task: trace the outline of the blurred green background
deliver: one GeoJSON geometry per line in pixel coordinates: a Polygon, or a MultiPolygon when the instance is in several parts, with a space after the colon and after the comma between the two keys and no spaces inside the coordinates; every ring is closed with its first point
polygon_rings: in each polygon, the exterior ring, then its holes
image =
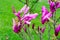
{"type": "MultiPolygon", "coordinates": [[[[25,5],[18,0],[0,0],[0,40],[6,40],[6,38],[8,38],[8,40],[22,40],[22,38],[19,37],[18,34],[14,33],[12,29],[12,18],[15,18],[15,15],[13,14],[13,12],[12,12],[12,6],[14,6],[17,12],[25,5]]],[[[49,9],[49,4],[48,4],[48,1],[46,0],[46,1],[45,0],[42,0],[41,2],[36,3],[36,5],[34,6],[34,8],[32,8],[32,13],[34,13],[37,12],[39,14],[38,17],[34,20],[31,21],[32,23],[31,24],[35,23],[36,26],[35,26],[37,28],[38,26],[43,27],[43,25],[41,24],[41,14],[43,14],[41,13],[41,8],[42,8],[42,6],[46,6],[46,7],[48,10],[51,10],[49,9]]],[[[48,40],[48,30],[49,30],[48,24],[45,24],[46,28],[45,32],[44,31],[43,38],[44,40],[48,40]]],[[[60,16],[60,11],[59,11],[60,9],[57,10],[57,12],[56,12],[56,19],[60,16]]],[[[39,36],[36,35],[35,33],[32,33],[34,35],[34,40],[39,40],[39,36]]],[[[50,32],[52,38],[52,35],[53,35],[54,31],[52,28],[50,32]]],[[[29,7],[31,7],[31,6],[34,3],[30,2],[29,7]]],[[[49,24],[52,26],[52,23],[49,24]]],[[[34,1],[34,0],[30,0],[30,1],[34,1]]],[[[60,22],[58,22],[59,24],[60,22]]],[[[30,29],[32,29],[30,28],[30,29]]],[[[24,0],[23,1],[24,1],[24,0]]],[[[30,26],[31,27],[31,26],[30,26]]],[[[52,27],[53,28],[53,27],[52,27]]],[[[33,32],[33,31],[32,31],[33,32]]]]}

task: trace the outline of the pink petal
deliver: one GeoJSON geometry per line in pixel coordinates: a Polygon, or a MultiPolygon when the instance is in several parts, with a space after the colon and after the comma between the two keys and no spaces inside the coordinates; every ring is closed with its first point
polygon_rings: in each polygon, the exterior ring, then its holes
{"type": "Polygon", "coordinates": [[[32,23],[28,21],[24,21],[25,24],[30,24],[32,23]]]}
{"type": "Polygon", "coordinates": [[[26,5],[19,11],[18,12],[19,14],[25,10],[27,5],[26,5]]]}
{"type": "Polygon", "coordinates": [[[49,13],[45,6],[42,6],[42,16],[44,16],[49,13]]]}
{"type": "Polygon", "coordinates": [[[47,27],[43,27],[41,31],[43,34],[44,32],[46,28],[47,27]]]}
{"type": "Polygon", "coordinates": [[[41,18],[42,24],[43,24],[49,20],[47,19],[53,16],[51,15],[53,14],[49,13],[47,14],[41,18]]]}
{"type": "Polygon", "coordinates": [[[26,14],[28,12],[29,8],[30,7],[26,7],[25,11],[24,9],[24,14],[26,14]]]}
{"type": "Polygon", "coordinates": [[[16,25],[16,23],[14,19],[13,20],[13,30],[16,25]]]}
{"type": "Polygon", "coordinates": [[[60,23],[55,29],[55,36],[58,36],[58,34],[60,30],[60,23]]]}

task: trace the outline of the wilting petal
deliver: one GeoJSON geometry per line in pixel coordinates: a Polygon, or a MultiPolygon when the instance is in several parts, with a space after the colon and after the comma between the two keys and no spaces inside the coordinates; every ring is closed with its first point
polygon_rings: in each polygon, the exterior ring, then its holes
{"type": "Polygon", "coordinates": [[[58,36],[58,34],[60,30],[60,23],[55,29],[55,36],[58,36]]]}

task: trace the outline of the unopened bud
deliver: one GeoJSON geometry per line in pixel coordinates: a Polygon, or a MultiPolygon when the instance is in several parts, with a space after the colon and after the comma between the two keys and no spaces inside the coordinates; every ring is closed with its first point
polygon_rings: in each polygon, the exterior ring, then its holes
{"type": "Polygon", "coordinates": [[[32,25],[32,29],[34,29],[35,25],[33,23],[32,25]]]}
{"type": "Polygon", "coordinates": [[[24,29],[24,30],[27,34],[27,29],[25,28],[24,29]]]}

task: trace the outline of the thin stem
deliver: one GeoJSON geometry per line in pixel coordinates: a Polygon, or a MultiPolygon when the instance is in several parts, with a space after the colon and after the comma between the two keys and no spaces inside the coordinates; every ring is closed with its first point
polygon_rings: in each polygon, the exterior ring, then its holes
{"type": "Polygon", "coordinates": [[[40,32],[40,40],[42,40],[42,34],[40,32]]]}
{"type": "Polygon", "coordinates": [[[33,4],[32,5],[30,9],[30,11],[31,13],[32,9],[39,0],[35,0],[37,1],[33,4]]]}
{"type": "Polygon", "coordinates": [[[28,31],[28,35],[30,38],[30,40],[34,40],[33,34],[32,36],[29,29],[29,27],[27,27],[28,31]]]}
{"type": "MultiPolygon", "coordinates": [[[[53,13],[52,17],[54,21],[53,26],[54,26],[54,30],[55,30],[56,22],[56,18],[55,20],[56,16],[56,10],[55,13],[53,13]]],[[[55,11],[56,9],[56,2],[55,4],[55,11]]]]}
{"type": "Polygon", "coordinates": [[[42,40],[42,33],[40,29],[38,33],[39,34],[40,40],[42,40]]]}
{"type": "Polygon", "coordinates": [[[28,7],[28,0],[26,0],[26,4],[28,7]]]}
{"type": "Polygon", "coordinates": [[[24,4],[27,4],[21,0],[18,0],[24,4]]]}
{"type": "Polygon", "coordinates": [[[56,23],[60,20],[60,16],[56,21],[56,23]]]}
{"type": "Polygon", "coordinates": [[[50,32],[51,28],[49,23],[48,25],[49,25],[48,36],[48,40],[50,40],[50,32]]]}

